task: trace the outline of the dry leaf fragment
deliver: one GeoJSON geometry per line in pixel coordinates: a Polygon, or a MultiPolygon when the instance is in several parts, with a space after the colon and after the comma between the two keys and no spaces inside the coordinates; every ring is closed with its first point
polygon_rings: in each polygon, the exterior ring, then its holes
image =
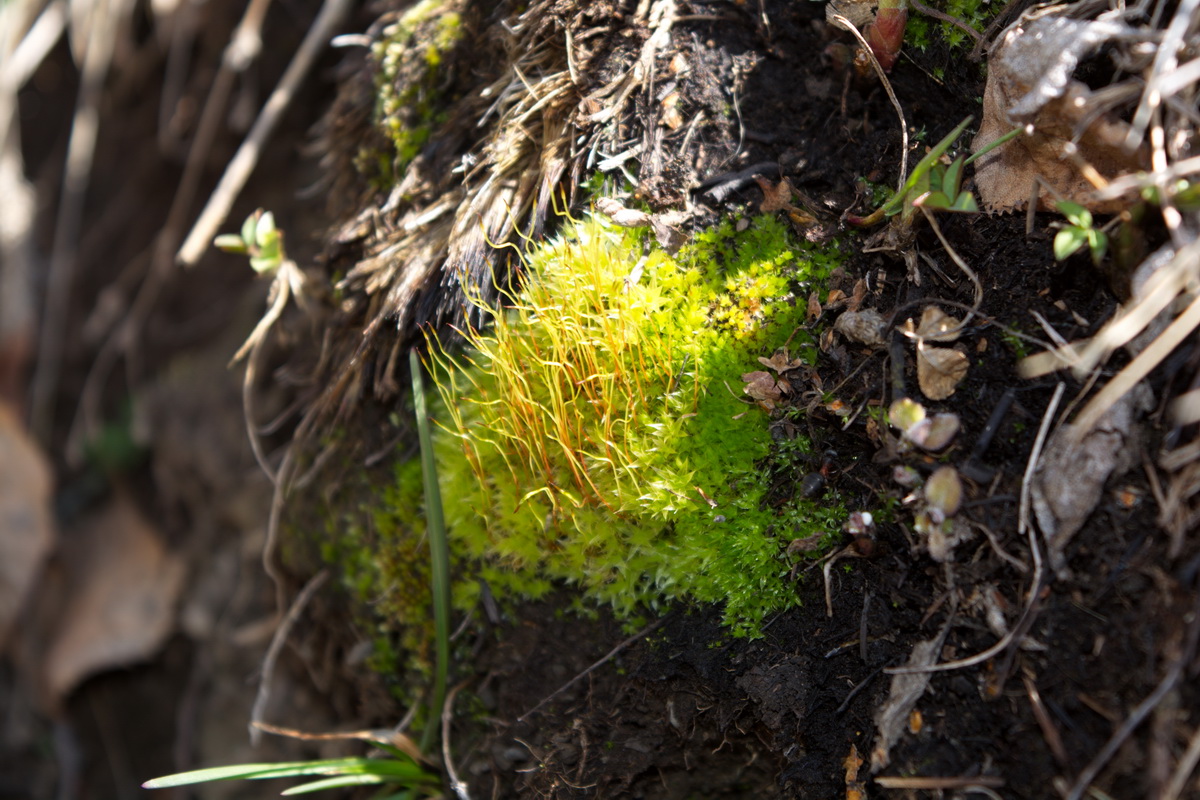
{"type": "Polygon", "coordinates": [[[868,290],[866,280],[860,278],[855,282],[847,307],[847,311],[854,312],[859,310],[868,290]]]}
{"type": "Polygon", "coordinates": [[[855,745],[851,744],[850,752],[844,760],[843,765],[845,772],[846,800],[864,800],[867,796],[865,784],[859,778],[859,770],[864,762],[855,745]]]}
{"type": "Polygon", "coordinates": [[[783,348],[773,354],[771,358],[759,357],[759,362],[778,373],[782,373],[789,370],[795,369],[803,365],[803,359],[797,358],[789,360],[789,354],[786,348],[783,348]]]}
{"type": "Polygon", "coordinates": [[[759,175],[755,175],[754,179],[762,191],[764,198],[760,206],[760,211],[764,213],[773,213],[781,210],[790,211],[796,210],[791,202],[793,191],[791,184],[785,176],[777,184],[773,184],[767,179],[759,175]]]}
{"type": "Polygon", "coordinates": [[[681,99],[681,95],[677,90],[667,95],[661,102],[662,110],[662,121],[665,126],[672,130],[676,130],[683,125],[684,119],[678,107],[681,99]]]}
{"type": "Polygon", "coordinates": [[[609,197],[600,197],[595,202],[596,208],[610,218],[613,223],[621,227],[645,227],[651,225],[651,216],[644,211],[628,208],[615,198],[609,197]]]}
{"type": "Polygon", "coordinates": [[[808,298],[806,312],[806,318],[808,322],[812,322],[819,318],[822,312],[822,307],[819,298],[819,294],[815,290],[810,293],[808,298]]]}
{"type": "Polygon", "coordinates": [[[1065,553],[1067,545],[1099,504],[1105,484],[1110,476],[1123,473],[1132,462],[1134,413],[1152,405],[1149,390],[1140,384],[1111,407],[1082,439],[1077,441],[1073,424],[1063,424],[1048,441],[1031,488],[1031,498],[1036,518],[1046,541],[1050,565],[1061,578],[1067,575],[1065,553]]]}
{"type": "MultiPolygon", "coordinates": [[[[876,712],[875,719],[877,734],[871,756],[871,771],[878,772],[889,764],[891,747],[902,737],[908,726],[908,716],[929,685],[932,672],[913,671],[893,675],[887,700],[876,712]]],[[[950,625],[946,624],[934,639],[920,642],[914,646],[905,667],[918,669],[932,666],[936,663],[950,625]]]]}
{"type": "Polygon", "coordinates": [[[874,21],[879,0],[831,0],[826,7],[827,21],[834,27],[845,29],[844,25],[836,19],[836,15],[844,17],[854,25],[860,31],[874,21]]]}
{"type": "Polygon", "coordinates": [[[756,401],[759,406],[768,411],[773,410],[776,403],[782,399],[784,393],[790,392],[790,387],[785,382],[779,381],[770,373],[765,371],[756,371],[743,374],[742,379],[746,384],[743,391],[756,401]]]}
{"type": "Polygon", "coordinates": [[[850,340],[872,347],[883,347],[886,343],[887,322],[879,312],[874,309],[866,309],[859,311],[846,311],[839,316],[833,326],[835,331],[850,340]]]}
{"type": "Polygon", "coordinates": [[[126,498],[119,497],[106,508],[86,519],[72,536],[64,553],[67,595],[58,627],[53,633],[43,663],[44,688],[52,707],[60,704],[75,686],[94,673],[139,662],[153,655],[172,631],[175,605],[183,585],[185,569],[181,558],[167,551],[160,536],[126,498]]]}
{"type": "Polygon", "coordinates": [[[970,360],[959,344],[951,348],[930,347],[920,346],[917,353],[917,366],[918,384],[923,394],[931,400],[944,400],[953,395],[959,383],[965,378],[970,360]]]}
{"type": "Polygon", "coordinates": [[[931,305],[924,308],[920,321],[916,328],[915,335],[926,341],[949,343],[958,340],[961,321],[945,313],[939,307],[931,305]]]}
{"type": "Polygon", "coordinates": [[[4,647],[12,626],[41,572],[43,563],[52,550],[56,539],[51,508],[51,470],[44,455],[24,430],[16,416],[5,405],[0,405],[0,651],[4,647]]]}
{"type": "Polygon", "coordinates": [[[1021,136],[976,161],[976,183],[983,206],[990,211],[1010,211],[1027,206],[1038,176],[1049,186],[1038,186],[1038,208],[1048,209],[1052,198],[1066,199],[1102,213],[1116,213],[1128,205],[1120,198],[1097,204],[1091,196],[1095,187],[1085,179],[1075,162],[1067,157],[1070,151],[1108,180],[1143,167],[1143,153],[1126,151],[1124,144],[1130,126],[1110,114],[1097,112],[1091,89],[1070,77],[1081,59],[1109,41],[1134,35],[1133,28],[1112,20],[1082,20],[1065,17],[1062,5],[1028,12],[1002,34],[989,62],[982,125],[971,147],[977,152],[1019,126],[1033,126],[1032,134],[1021,136]]]}
{"type": "Polygon", "coordinates": [[[684,244],[685,236],[675,227],[685,219],[683,215],[671,213],[652,215],[640,210],[626,207],[618,199],[611,197],[601,197],[595,201],[596,208],[611,219],[616,226],[633,228],[642,227],[651,227],[659,244],[672,255],[684,244]]]}

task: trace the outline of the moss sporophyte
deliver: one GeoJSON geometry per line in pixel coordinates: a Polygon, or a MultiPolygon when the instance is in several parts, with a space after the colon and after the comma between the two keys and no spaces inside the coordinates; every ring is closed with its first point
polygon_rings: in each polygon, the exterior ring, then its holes
{"type": "MultiPolygon", "coordinates": [[[[840,252],[792,241],[782,223],[761,216],[740,234],[729,224],[701,233],[675,257],[648,245],[642,236],[593,217],[569,224],[561,237],[525,255],[522,287],[486,331],[463,330],[469,348],[454,354],[431,341],[431,367],[442,401],[432,412],[441,426],[435,444],[451,539],[460,573],[476,575],[498,597],[539,597],[558,580],[626,615],[679,597],[724,605],[727,620],[738,632],[753,633],[765,614],[795,604],[785,546],[797,537],[838,529],[846,513],[827,498],[819,505],[797,494],[781,508],[765,508],[771,445],[767,415],[734,395],[742,374],[785,342],[802,346],[804,305],[793,299],[840,261],[840,252]]],[[[457,603],[470,604],[480,592],[479,580],[461,580],[456,589],[457,603]]]]}

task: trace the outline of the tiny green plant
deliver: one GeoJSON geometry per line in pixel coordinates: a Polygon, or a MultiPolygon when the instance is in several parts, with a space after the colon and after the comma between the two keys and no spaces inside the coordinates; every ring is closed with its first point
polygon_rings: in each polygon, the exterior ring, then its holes
{"type": "Polygon", "coordinates": [[[1091,212],[1079,204],[1064,200],[1058,200],[1055,207],[1067,219],[1067,224],[1062,224],[1054,240],[1053,249],[1056,260],[1063,261],[1086,246],[1090,253],[1094,263],[1099,264],[1108,249],[1108,238],[1105,232],[1095,227],[1091,212]]]}
{"type": "Polygon", "coordinates": [[[285,797],[324,790],[364,786],[376,786],[387,791],[386,797],[412,799],[438,796],[441,779],[437,774],[380,737],[373,743],[386,754],[378,757],[352,757],[303,761],[234,765],[209,768],[174,774],[149,780],[141,785],[147,789],[162,789],[227,780],[255,780],[293,778],[311,779],[282,791],[285,797]]]}
{"type": "Polygon", "coordinates": [[[903,224],[911,224],[916,209],[962,213],[978,213],[978,206],[972,193],[961,188],[965,167],[1019,135],[1022,129],[1018,128],[1000,137],[969,157],[957,157],[948,164],[943,163],[944,156],[972,122],[970,115],[934,146],[929,151],[914,168],[899,192],[868,216],[847,215],[846,219],[852,226],[867,227],[877,224],[885,219],[900,215],[903,224]]]}
{"type": "Polygon", "coordinates": [[[270,275],[278,271],[286,260],[282,233],[276,226],[274,216],[271,212],[258,209],[244,221],[239,234],[223,234],[216,237],[213,245],[226,252],[249,256],[251,266],[257,273],[270,275]]]}

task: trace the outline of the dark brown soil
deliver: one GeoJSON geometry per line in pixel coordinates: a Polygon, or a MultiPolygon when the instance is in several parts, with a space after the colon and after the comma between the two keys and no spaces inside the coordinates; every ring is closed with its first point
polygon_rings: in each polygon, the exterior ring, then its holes
{"type": "MultiPolygon", "coordinates": [[[[866,760],[878,745],[876,716],[914,645],[944,635],[937,661],[952,661],[987,650],[1001,638],[987,621],[985,595],[1022,642],[972,666],[936,673],[880,774],[859,773],[875,797],[884,795],[874,776],[978,779],[1001,797],[1061,796],[1172,669],[1185,671],[1120,747],[1100,761],[1096,785],[1112,797],[1156,797],[1195,726],[1200,704],[1195,678],[1200,546],[1190,539],[1172,559],[1149,478],[1167,430],[1159,406],[1145,419],[1132,471],[1116,477],[1067,554],[1072,575],[1030,587],[1035,556],[1019,529],[1019,497],[1034,438],[1058,380],[1067,381],[1067,399],[1081,388],[1068,374],[1021,382],[1014,374],[1019,346],[1001,325],[1044,339],[1035,311],[1069,341],[1090,336],[1117,306],[1113,290],[1082,255],[1056,264],[1045,215],[1026,236],[1024,218],[942,215],[943,232],[983,284],[982,314],[961,340],[972,357],[967,379],[934,410],[958,414],[964,426],[953,449],[938,459],[905,458],[926,475],[941,463],[953,463],[968,480],[964,514],[980,532],[940,565],[918,546],[891,471],[898,462],[863,416],[850,426],[818,404],[803,421],[821,447],[837,451],[831,485],[852,508],[877,509],[890,497],[898,510],[878,525],[871,558],[844,558],[830,570],[828,593],[820,566],[794,576],[802,607],[769,620],[761,639],[732,639],[714,609],[675,607],[642,638],[610,619],[565,615],[555,601],[526,606],[497,625],[477,621],[463,634],[475,658],[454,668],[464,687],[456,702],[451,752],[472,797],[851,798],[845,762],[854,747],[866,760]],[[614,657],[556,692],[616,648],[614,657]]],[[[256,670],[266,643],[252,624],[270,614],[274,594],[256,564],[270,495],[242,441],[237,376],[220,368],[256,312],[234,313],[247,281],[217,258],[195,275],[170,278],[131,386],[109,386],[112,402],[144,385],[160,402],[146,463],[122,477],[193,566],[185,606],[207,588],[228,599],[207,639],[181,630],[149,665],[94,677],[53,717],[13,700],[0,753],[0,797],[133,797],[146,777],[204,764],[308,756],[330,750],[277,742],[266,752],[243,745],[256,670]]],[[[643,199],[663,209],[690,198],[702,208],[699,222],[759,205],[763,195],[753,182],[719,198],[702,187],[753,164],[775,164],[834,229],[843,209],[865,210],[857,180],[894,183],[901,144],[895,114],[879,84],[847,74],[825,52],[843,38],[824,25],[821,4],[691,2],[671,45],[691,66],[680,86],[684,116],[704,110],[712,121],[690,145],[693,159],[671,158],[640,188],[643,199]]],[[[358,657],[371,632],[355,631],[345,598],[327,591],[311,610],[281,662],[271,718],[309,731],[392,724],[404,714],[358,657]]],[[[901,321],[936,300],[949,312],[973,304],[973,288],[926,227],[914,244],[942,273],[920,260],[920,286],[892,254],[861,252],[864,233],[839,230],[855,250],[839,280],[846,293],[865,278],[868,304],[901,321]]],[[[984,73],[962,53],[933,50],[903,57],[891,77],[910,124],[933,142],[978,108],[984,73]]],[[[842,343],[826,348],[813,378],[850,408],[888,404],[898,390],[916,395],[915,355],[902,342],[882,352],[842,343]]],[[[293,199],[314,167],[295,153],[333,93],[334,73],[327,68],[245,197],[298,219],[319,219],[321,202],[293,199]]],[[[177,167],[150,164],[124,170],[141,191],[123,196],[118,177],[101,171],[95,195],[128,205],[117,252],[129,261],[150,242],[177,167]]],[[[65,84],[30,101],[41,104],[25,135],[32,164],[51,164],[57,108],[68,94],[65,84]]],[[[72,327],[71,365],[60,400],[64,413],[74,404],[96,350],[72,327]]],[[[108,160],[153,137],[152,113],[143,112],[101,143],[108,160]]],[[[121,281],[114,266],[94,268],[80,288],[77,306],[90,309],[95,292],[121,281]]],[[[1159,400],[1171,393],[1194,352],[1189,342],[1152,386],[1159,400]]],[[[23,678],[5,666],[0,697],[17,698],[23,678]]],[[[153,69],[142,69],[126,97],[150,92],[153,69]]],[[[289,243],[299,259],[325,244],[316,236],[289,243]]],[[[798,474],[778,476],[777,497],[798,491],[798,474]]],[[[63,502],[84,489],[65,471],[63,502]]],[[[208,9],[228,30],[235,12],[208,9]]],[[[283,67],[279,54],[263,67],[273,75],[283,67]]],[[[389,442],[367,441],[360,451],[376,452],[389,442]]],[[[105,244],[98,215],[88,228],[105,244]]]]}

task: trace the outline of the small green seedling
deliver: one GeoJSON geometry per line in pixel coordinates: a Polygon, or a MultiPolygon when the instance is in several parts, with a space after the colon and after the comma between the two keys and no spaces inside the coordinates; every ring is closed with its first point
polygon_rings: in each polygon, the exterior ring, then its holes
{"type": "Polygon", "coordinates": [[[1103,259],[1108,247],[1108,237],[1103,231],[1095,228],[1092,213],[1082,206],[1070,201],[1060,200],[1056,202],[1056,209],[1066,217],[1068,224],[1062,225],[1055,237],[1053,247],[1056,260],[1061,261],[1076,253],[1086,245],[1090,251],[1093,262],[1097,264],[1103,259]]]}
{"type": "Polygon", "coordinates": [[[847,215],[846,220],[854,226],[867,227],[880,223],[883,219],[901,215],[903,224],[910,224],[917,208],[962,213],[978,213],[978,206],[972,193],[961,189],[964,170],[971,163],[1014,138],[1022,131],[1019,127],[1000,137],[969,157],[958,157],[948,165],[942,163],[942,158],[974,119],[970,115],[934,146],[914,168],[900,190],[874,212],[866,217],[847,215]]]}
{"type": "Polygon", "coordinates": [[[277,271],[286,260],[283,244],[282,232],[278,230],[272,213],[258,209],[245,220],[239,234],[222,234],[215,238],[214,245],[225,252],[248,255],[251,267],[260,274],[271,274],[277,271]]]}
{"type": "Polygon", "coordinates": [[[316,778],[284,790],[281,795],[290,796],[323,790],[369,785],[387,787],[390,797],[419,798],[437,796],[441,782],[436,774],[396,748],[377,740],[376,745],[388,752],[386,757],[354,757],[292,762],[234,765],[203,769],[160,777],[143,783],[143,788],[160,789],[225,780],[254,780],[284,778],[316,778]]]}

